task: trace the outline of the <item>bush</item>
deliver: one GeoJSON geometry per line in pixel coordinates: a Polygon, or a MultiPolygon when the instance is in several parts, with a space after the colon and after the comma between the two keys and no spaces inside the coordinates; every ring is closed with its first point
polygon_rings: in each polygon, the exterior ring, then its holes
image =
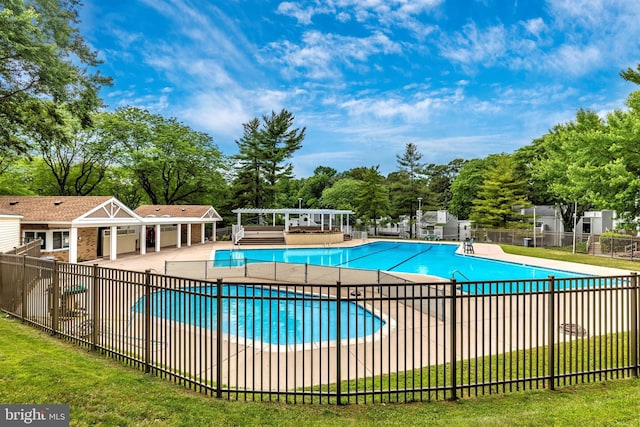
{"type": "Polygon", "coordinates": [[[617,252],[625,252],[630,249],[630,245],[634,242],[633,236],[618,233],[611,231],[605,232],[600,235],[600,247],[602,253],[611,253],[612,251],[617,252]]]}

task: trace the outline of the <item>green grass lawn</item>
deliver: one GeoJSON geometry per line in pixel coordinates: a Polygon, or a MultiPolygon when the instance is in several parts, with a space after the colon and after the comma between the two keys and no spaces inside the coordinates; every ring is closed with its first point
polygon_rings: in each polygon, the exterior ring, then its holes
{"type": "Polygon", "coordinates": [[[563,261],[579,263],[606,267],[617,268],[632,271],[640,271],[640,262],[613,258],[605,256],[597,256],[585,254],[573,253],[560,250],[541,248],[536,248],[508,245],[500,245],[504,252],[510,254],[528,256],[539,258],[563,261]]]}
{"type": "MultiPolygon", "coordinates": [[[[347,406],[245,402],[220,400],[187,390],[183,387],[127,367],[123,364],[57,339],[3,315],[0,319],[0,403],[44,404],[59,403],[70,404],[72,425],[131,426],[206,426],[263,425],[286,426],[315,425],[330,426],[385,425],[397,426],[440,425],[455,426],[482,425],[496,426],[511,425],[637,425],[640,419],[640,379],[620,380],[562,388],[555,391],[540,390],[462,399],[454,402],[436,401],[424,403],[351,405],[347,406]]],[[[551,250],[502,245],[507,253],[620,268],[627,270],[637,270],[640,265],[633,262],[551,250]]]]}
{"type": "Polygon", "coordinates": [[[219,400],[186,390],[182,386],[142,373],[95,353],[77,347],[4,316],[0,319],[0,403],[32,404],[63,403],[70,405],[71,425],[130,426],[217,426],[252,425],[295,426],[307,425],[334,426],[382,425],[399,426],[442,425],[452,426],[485,425],[493,426],[514,425],[636,425],[640,416],[640,380],[620,380],[560,389],[553,391],[531,391],[458,400],[403,404],[382,404],[335,406],[331,405],[296,405],[276,403],[242,402],[219,400]]]}

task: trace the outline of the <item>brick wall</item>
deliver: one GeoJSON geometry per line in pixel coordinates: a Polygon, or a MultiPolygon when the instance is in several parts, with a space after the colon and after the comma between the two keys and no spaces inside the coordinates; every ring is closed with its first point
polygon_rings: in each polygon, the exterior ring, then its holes
{"type": "Polygon", "coordinates": [[[83,261],[92,260],[97,258],[98,236],[98,232],[97,228],[78,228],[78,258],[83,261]]]}

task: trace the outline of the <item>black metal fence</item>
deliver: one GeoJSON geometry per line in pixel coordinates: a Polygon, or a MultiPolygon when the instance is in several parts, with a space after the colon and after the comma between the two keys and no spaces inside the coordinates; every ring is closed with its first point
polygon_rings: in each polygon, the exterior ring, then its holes
{"type": "Polygon", "coordinates": [[[637,275],[495,282],[465,282],[344,285],[340,284],[306,285],[287,283],[245,283],[199,280],[59,262],[13,255],[0,255],[0,309],[51,333],[116,358],[136,368],[220,398],[340,404],[441,399],[569,385],[638,375],[638,284],[637,275]]]}

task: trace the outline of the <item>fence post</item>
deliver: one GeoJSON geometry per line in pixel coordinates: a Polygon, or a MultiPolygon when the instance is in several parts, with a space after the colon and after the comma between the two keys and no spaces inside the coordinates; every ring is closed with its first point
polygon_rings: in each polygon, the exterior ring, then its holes
{"type": "Polygon", "coordinates": [[[548,277],[549,282],[548,313],[547,322],[548,320],[548,358],[547,362],[548,366],[548,390],[555,390],[555,280],[553,275],[548,277]]]}
{"type": "Polygon", "coordinates": [[[308,263],[305,263],[304,279],[304,283],[307,284],[308,284],[308,263]]]}
{"type": "Polygon", "coordinates": [[[457,327],[456,323],[457,317],[457,292],[456,279],[452,278],[451,282],[450,315],[449,322],[450,320],[450,357],[451,379],[451,395],[450,400],[457,400],[457,359],[456,355],[457,351],[457,327]]]}
{"type": "Polygon", "coordinates": [[[53,263],[51,275],[51,282],[53,298],[52,317],[52,334],[56,334],[59,326],[59,319],[60,297],[59,274],[57,261],[53,259],[53,263]]]}
{"type": "Polygon", "coordinates": [[[223,357],[222,352],[223,348],[222,341],[222,285],[223,279],[218,277],[217,281],[216,290],[216,398],[222,398],[222,363],[223,357]]]}
{"type": "Polygon", "coordinates": [[[25,316],[26,318],[27,302],[26,275],[26,255],[22,256],[22,260],[20,272],[20,276],[19,285],[21,289],[21,319],[24,323],[25,316]]]}
{"type": "Polygon", "coordinates": [[[98,313],[99,309],[98,298],[98,264],[93,264],[92,294],[92,300],[91,298],[92,306],[92,342],[94,352],[98,346],[99,333],[98,335],[99,328],[98,313]]]}
{"type": "Polygon", "coordinates": [[[631,272],[631,308],[630,329],[631,348],[632,368],[631,373],[634,378],[638,378],[638,276],[636,272],[631,272]]]}
{"type": "Polygon", "coordinates": [[[336,295],[336,306],[337,304],[336,313],[336,383],[337,405],[342,405],[341,369],[341,305],[342,301],[341,290],[341,282],[337,280],[336,295]]]}
{"type": "Polygon", "coordinates": [[[147,269],[145,272],[145,312],[144,335],[145,354],[144,357],[145,369],[145,373],[150,373],[151,343],[151,277],[150,279],[151,270],[147,269]]]}

